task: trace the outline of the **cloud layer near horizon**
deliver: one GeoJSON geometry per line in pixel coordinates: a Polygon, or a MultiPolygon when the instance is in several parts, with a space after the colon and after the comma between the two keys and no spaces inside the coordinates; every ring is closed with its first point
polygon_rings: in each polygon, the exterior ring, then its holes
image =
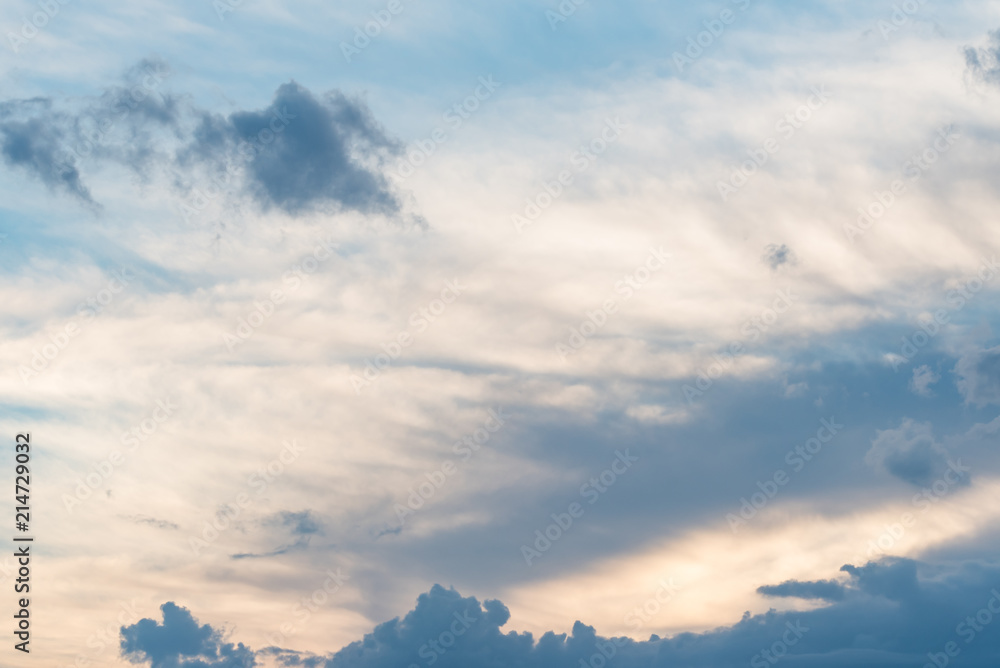
{"type": "Polygon", "coordinates": [[[122,647],[139,660],[152,659],[152,668],[232,668],[255,665],[304,666],[308,668],[395,668],[436,665],[445,668],[516,666],[523,668],[577,668],[583,666],[627,668],[708,665],[719,668],[758,667],[780,664],[796,668],[847,666],[862,668],[930,664],[961,655],[961,664],[976,668],[992,667],[1000,657],[1000,642],[990,625],[1000,621],[1000,568],[972,562],[952,568],[937,568],[904,559],[888,559],[863,566],[844,566],[840,581],[792,582],[764,588],[769,596],[825,599],[829,604],[819,609],[746,615],[737,624],[700,634],[684,633],[665,640],[653,635],[648,641],[603,637],[592,627],[577,620],[569,634],[548,632],[535,639],[530,633],[503,632],[511,614],[499,600],[479,601],[438,585],[419,597],[415,608],[403,617],[380,624],[364,638],[326,656],[306,655],[272,646],[253,653],[241,646],[221,645],[216,630],[196,624],[190,612],[171,603],[163,605],[163,624],[147,618],[123,630],[122,647]]]}

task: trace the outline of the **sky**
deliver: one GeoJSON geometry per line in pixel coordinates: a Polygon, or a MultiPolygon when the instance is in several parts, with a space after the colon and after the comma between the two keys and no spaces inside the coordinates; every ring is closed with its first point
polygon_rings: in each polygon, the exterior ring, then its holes
{"type": "MultiPolygon", "coordinates": [[[[1000,229],[993,219],[1000,154],[1000,2],[719,0],[714,2],[373,0],[340,5],[306,0],[10,1],[0,7],[0,419],[6,443],[0,474],[14,486],[16,434],[31,432],[30,654],[4,646],[0,666],[201,668],[648,667],[995,667],[1000,659],[1000,458],[996,453],[1000,428],[1000,229]]],[[[0,563],[0,611],[10,619],[19,609],[14,541],[0,563]]]]}

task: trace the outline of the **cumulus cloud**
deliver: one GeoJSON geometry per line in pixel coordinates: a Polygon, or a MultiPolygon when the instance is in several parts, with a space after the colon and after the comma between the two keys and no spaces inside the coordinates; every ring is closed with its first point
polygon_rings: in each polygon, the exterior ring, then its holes
{"type": "Polygon", "coordinates": [[[955,367],[955,372],[959,376],[958,387],[965,398],[966,402],[980,406],[991,404],[1000,404],[1000,345],[992,348],[972,352],[962,356],[955,367]]]}
{"type": "Polygon", "coordinates": [[[315,210],[347,210],[388,215],[399,213],[401,206],[382,170],[388,158],[401,151],[401,145],[385,133],[363,102],[335,90],[318,96],[293,81],[279,86],[267,107],[222,115],[199,108],[164,89],[171,72],[167,62],[148,58],[128,70],[120,83],[85,101],[41,98],[0,102],[0,154],[8,165],[22,169],[56,191],[65,192],[92,206],[97,205],[84,181],[84,169],[90,165],[117,164],[148,180],[156,169],[172,176],[173,186],[193,201],[186,205],[200,208],[199,199],[214,197],[218,191],[239,192],[252,198],[264,210],[275,208],[292,215],[315,210]]]}
{"type": "MultiPolygon", "coordinates": [[[[502,602],[462,596],[454,590],[436,586],[418,598],[416,608],[403,617],[380,624],[370,634],[330,655],[318,656],[270,646],[252,656],[282,665],[315,668],[399,668],[434,665],[446,668],[574,668],[606,665],[627,668],[702,665],[718,668],[773,665],[775,656],[791,668],[847,667],[872,668],[894,665],[921,665],[928,653],[941,652],[948,642],[960,642],[963,665],[975,668],[994,666],[1000,657],[1000,639],[964,622],[969,615],[1000,602],[995,588],[1000,572],[998,565],[970,564],[933,569],[907,559],[888,559],[862,566],[844,565],[845,581],[787,582],[760,590],[768,595],[822,599],[830,605],[809,611],[771,611],[758,615],[745,614],[738,623],[701,634],[685,633],[664,640],[654,635],[647,641],[600,637],[594,628],[577,621],[569,634],[548,632],[536,640],[530,633],[502,632],[511,615],[502,602]]],[[[205,666],[238,665],[218,663],[222,654],[212,629],[195,625],[188,614],[182,624],[173,624],[170,650],[165,635],[148,643],[156,657],[190,656],[207,650],[205,666]]],[[[154,666],[194,666],[190,663],[161,663],[154,666]]],[[[155,623],[145,619],[134,628],[155,623]]],[[[240,650],[229,649],[234,658],[240,650]]]]}
{"type": "Polygon", "coordinates": [[[248,668],[257,665],[252,651],[241,643],[237,645],[223,642],[220,632],[207,625],[199,625],[190,612],[172,602],[167,602],[160,607],[163,617],[162,624],[153,619],[145,618],[133,625],[121,628],[121,653],[133,663],[151,662],[150,668],[248,668]]]}
{"type": "Polygon", "coordinates": [[[917,486],[926,486],[932,484],[949,466],[949,455],[945,448],[936,441],[930,423],[916,423],[910,419],[905,419],[898,429],[879,430],[866,457],[866,463],[888,472],[899,479],[917,486]]]}

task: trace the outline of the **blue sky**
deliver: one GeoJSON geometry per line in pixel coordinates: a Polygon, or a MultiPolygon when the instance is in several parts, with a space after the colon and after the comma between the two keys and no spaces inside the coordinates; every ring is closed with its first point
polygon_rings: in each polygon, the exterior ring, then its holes
{"type": "Polygon", "coordinates": [[[1000,2],[867,2],[547,3],[363,2],[344,7],[309,1],[18,3],[0,8],[0,272],[4,302],[0,417],[8,434],[29,430],[40,445],[35,459],[39,568],[35,665],[269,666],[768,665],[809,666],[996,665],[997,514],[1000,360],[995,172],[1000,146],[995,110],[1000,82],[1000,2]],[[452,634],[445,652],[427,643],[452,634]]]}

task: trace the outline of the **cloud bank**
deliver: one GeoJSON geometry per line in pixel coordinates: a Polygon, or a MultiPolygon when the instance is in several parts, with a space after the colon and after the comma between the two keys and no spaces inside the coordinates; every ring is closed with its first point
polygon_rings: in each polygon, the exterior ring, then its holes
{"type": "Polygon", "coordinates": [[[163,605],[164,624],[147,619],[123,630],[123,648],[137,661],[153,659],[153,666],[251,666],[255,660],[312,668],[394,668],[435,665],[444,668],[567,668],[615,666],[621,668],[696,666],[723,668],[751,665],[755,668],[777,664],[802,668],[830,667],[873,668],[900,665],[921,665],[961,655],[963,665],[976,668],[994,666],[1000,657],[1000,640],[990,627],[1000,610],[1000,567],[970,562],[948,568],[926,566],[908,559],[887,559],[862,566],[844,566],[841,581],[789,582],[761,588],[761,592],[771,596],[825,600],[830,605],[809,611],[771,611],[758,615],[745,614],[738,623],[702,634],[684,633],[664,640],[654,635],[646,641],[600,637],[594,628],[577,621],[569,634],[548,632],[536,640],[530,633],[502,632],[511,614],[499,600],[479,601],[438,585],[419,597],[415,608],[405,616],[378,625],[372,633],[328,656],[307,655],[272,647],[253,654],[243,646],[221,645],[218,632],[196,624],[188,611],[171,603],[163,605]]]}

